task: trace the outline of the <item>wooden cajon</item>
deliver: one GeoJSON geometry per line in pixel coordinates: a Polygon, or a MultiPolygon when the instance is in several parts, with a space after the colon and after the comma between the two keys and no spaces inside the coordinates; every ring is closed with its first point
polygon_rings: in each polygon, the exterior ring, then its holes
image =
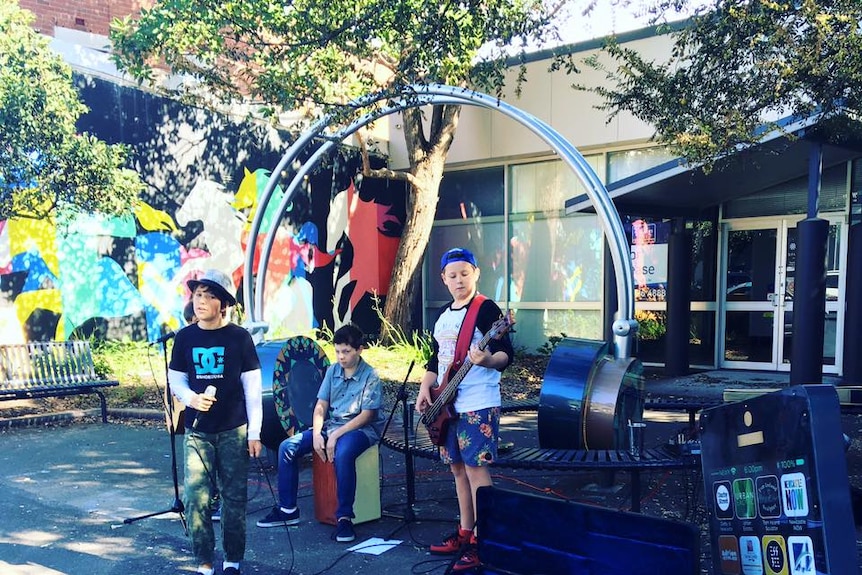
{"type": "MultiPolygon", "coordinates": [[[[363,452],[356,461],[357,479],[356,495],[354,505],[354,524],[375,520],[381,518],[379,455],[379,447],[375,444],[363,452]]],[[[337,507],[336,481],[334,464],[330,462],[324,462],[314,451],[312,467],[315,517],[319,522],[335,525],[337,521],[335,514],[337,507]]]]}

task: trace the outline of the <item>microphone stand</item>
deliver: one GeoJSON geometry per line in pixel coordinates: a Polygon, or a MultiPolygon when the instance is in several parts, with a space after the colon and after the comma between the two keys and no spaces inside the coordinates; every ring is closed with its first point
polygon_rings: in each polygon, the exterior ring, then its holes
{"type": "Polygon", "coordinates": [[[405,459],[405,467],[407,500],[403,515],[399,515],[384,511],[385,516],[401,519],[403,523],[387,536],[388,540],[398,531],[407,524],[416,521],[416,517],[414,508],[415,494],[414,459],[409,449],[409,441],[410,421],[408,405],[408,395],[406,389],[407,381],[415,363],[414,359],[410,364],[407,374],[396,395],[396,399],[383,430],[382,437],[385,437],[399,403],[399,401],[402,405],[403,451],[405,459]]]}
{"type": "Polygon", "coordinates": [[[163,510],[135,517],[127,518],[123,520],[123,524],[130,524],[139,520],[153,517],[169,513],[178,513],[185,535],[189,534],[186,519],[184,513],[184,505],[180,499],[179,490],[177,457],[175,441],[177,435],[174,422],[173,398],[170,389],[170,384],[168,374],[168,365],[167,342],[172,337],[162,337],[161,340],[164,369],[166,379],[165,396],[165,402],[168,419],[168,426],[170,439],[172,475],[174,492],[174,500],[170,508],[163,510]]]}

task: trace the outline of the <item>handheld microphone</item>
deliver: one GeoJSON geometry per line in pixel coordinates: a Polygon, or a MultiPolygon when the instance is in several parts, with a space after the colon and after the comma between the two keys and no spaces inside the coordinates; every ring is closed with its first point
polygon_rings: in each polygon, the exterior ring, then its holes
{"type": "Polygon", "coordinates": [[[166,333],[154,341],[150,342],[150,345],[162,344],[175,337],[177,333],[173,330],[166,333]]]}
{"type": "MultiPolygon", "coordinates": [[[[216,395],[217,389],[214,385],[209,385],[205,390],[203,395],[214,398],[216,395]]],[[[194,430],[196,430],[200,419],[203,414],[200,412],[198,412],[193,423],[192,428],[194,430]]]]}

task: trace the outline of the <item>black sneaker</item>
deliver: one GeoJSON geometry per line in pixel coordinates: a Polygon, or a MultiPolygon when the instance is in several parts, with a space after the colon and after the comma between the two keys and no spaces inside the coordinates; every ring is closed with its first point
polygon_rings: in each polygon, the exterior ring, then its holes
{"type": "Polygon", "coordinates": [[[224,569],[223,574],[224,575],[241,575],[240,570],[236,568],[231,566],[224,569]]]}
{"type": "Polygon", "coordinates": [[[278,507],[274,507],[268,515],[256,523],[257,527],[265,528],[285,526],[298,524],[300,521],[299,509],[297,508],[291,513],[287,513],[283,511],[278,507]]]}
{"type": "Polygon", "coordinates": [[[336,542],[351,542],[355,540],[355,533],[351,519],[347,518],[342,518],[338,520],[335,535],[336,542]]]}

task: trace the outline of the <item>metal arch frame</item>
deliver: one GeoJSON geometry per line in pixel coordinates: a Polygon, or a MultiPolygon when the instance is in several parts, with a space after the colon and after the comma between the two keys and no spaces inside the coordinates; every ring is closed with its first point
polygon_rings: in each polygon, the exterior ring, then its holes
{"type": "MultiPolygon", "coordinates": [[[[608,238],[617,284],[618,311],[612,326],[615,342],[615,357],[630,358],[638,325],[634,317],[634,280],[628,244],[620,218],[605,187],[577,149],[560,134],[541,120],[499,99],[479,92],[457,87],[436,84],[426,85],[415,85],[408,88],[411,95],[396,99],[390,104],[374,108],[344,127],[330,134],[324,133],[334,120],[333,116],[326,116],[314,124],[289,147],[277,165],[264,190],[251,227],[243,273],[243,294],[249,316],[253,322],[263,322],[263,293],[266,273],[259,273],[252,287],[252,274],[257,239],[266,209],[276,188],[279,177],[288,165],[293,165],[305,149],[317,140],[325,140],[309,158],[298,167],[279,205],[272,230],[280,224],[286,207],[305,177],[329,151],[355,132],[380,118],[412,108],[430,105],[470,105],[498,111],[526,127],[552,148],[580,179],[594,205],[604,233],[608,238]]],[[[266,239],[260,257],[259,270],[266,270],[276,235],[271,233],[266,239]]],[[[384,94],[372,94],[353,103],[357,110],[367,109],[389,97],[384,94]]]]}

